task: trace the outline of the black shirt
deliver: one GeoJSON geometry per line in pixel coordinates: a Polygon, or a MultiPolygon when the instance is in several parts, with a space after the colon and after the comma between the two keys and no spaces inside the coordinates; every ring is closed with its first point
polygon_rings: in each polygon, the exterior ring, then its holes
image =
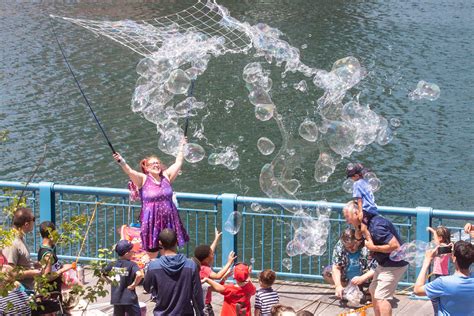
{"type": "Polygon", "coordinates": [[[140,270],[137,264],[128,260],[120,259],[115,262],[111,262],[108,266],[104,268],[103,272],[107,274],[108,272],[113,271],[114,275],[110,277],[119,283],[115,287],[112,283],[111,290],[111,305],[127,305],[138,304],[138,298],[135,290],[130,290],[126,288],[133,283],[135,279],[136,273],[140,270]]]}
{"type": "MultiPolygon", "coordinates": [[[[55,247],[52,248],[48,246],[41,245],[38,252],[38,261],[44,264],[45,256],[49,254],[51,255],[51,272],[57,272],[61,267],[61,265],[59,261],[57,256],[55,247]]],[[[50,283],[53,287],[50,292],[59,292],[61,291],[62,279],[60,275],[55,279],[50,282],[50,283]]]]}

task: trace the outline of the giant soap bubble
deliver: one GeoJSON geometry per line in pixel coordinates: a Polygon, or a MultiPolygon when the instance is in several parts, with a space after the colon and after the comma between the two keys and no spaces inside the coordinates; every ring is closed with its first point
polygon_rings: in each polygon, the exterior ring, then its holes
{"type": "Polygon", "coordinates": [[[224,225],[224,230],[234,235],[238,233],[240,229],[240,227],[242,223],[242,216],[240,212],[236,211],[233,211],[229,216],[226,221],[224,225]]]}

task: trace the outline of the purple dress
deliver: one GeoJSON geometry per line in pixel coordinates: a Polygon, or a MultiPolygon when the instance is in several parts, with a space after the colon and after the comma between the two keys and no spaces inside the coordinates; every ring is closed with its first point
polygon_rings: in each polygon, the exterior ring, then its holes
{"type": "Polygon", "coordinates": [[[173,192],[170,182],[166,177],[160,175],[160,184],[156,184],[151,177],[147,175],[145,183],[139,191],[142,203],[142,208],[140,216],[141,228],[141,237],[144,250],[149,251],[157,251],[159,244],[159,235],[162,229],[167,228],[173,229],[176,232],[179,246],[182,246],[189,241],[189,237],[182,223],[177,209],[172,200],[173,192]]]}

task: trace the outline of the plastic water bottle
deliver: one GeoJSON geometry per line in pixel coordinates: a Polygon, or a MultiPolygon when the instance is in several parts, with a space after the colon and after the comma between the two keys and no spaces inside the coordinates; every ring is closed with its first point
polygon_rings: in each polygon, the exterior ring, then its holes
{"type": "Polygon", "coordinates": [[[78,280],[83,284],[85,284],[85,272],[83,267],[81,266],[83,265],[77,265],[76,271],[77,273],[78,280]]]}

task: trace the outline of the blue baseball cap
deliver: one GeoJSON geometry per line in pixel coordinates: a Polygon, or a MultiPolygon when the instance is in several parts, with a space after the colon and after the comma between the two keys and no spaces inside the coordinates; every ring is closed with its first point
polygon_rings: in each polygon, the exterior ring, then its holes
{"type": "Polygon", "coordinates": [[[351,177],[357,174],[362,174],[364,167],[361,163],[353,163],[355,164],[349,163],[346,169],[346,172],[347,178],[351,177]]]}
{"type": "Polygon", "coordinates": [[[116,253],[120,256],[122,256],[132,250],[133,246],[133,244],[127,240],[121,240],[116,244],[115,249],[116,253]]]}

